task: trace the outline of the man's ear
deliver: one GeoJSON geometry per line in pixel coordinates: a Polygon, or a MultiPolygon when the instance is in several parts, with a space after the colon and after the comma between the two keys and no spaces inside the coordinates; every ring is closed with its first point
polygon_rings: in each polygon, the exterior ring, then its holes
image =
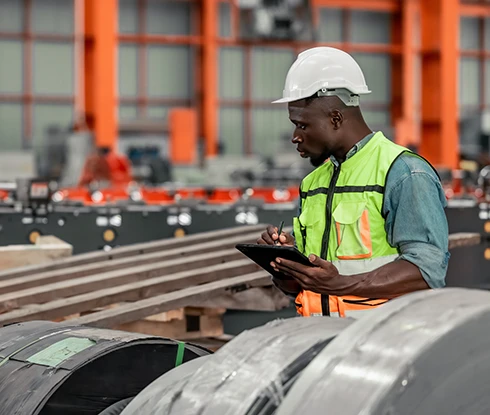
{"type": "Polygon", "coordinates": [[[335,109],[330,112],[330,114],[331,122],[334,128],[335,129],[341,128],[340,127],[343,122],[344,118],[342,112],[336,109],[335,109]]]}

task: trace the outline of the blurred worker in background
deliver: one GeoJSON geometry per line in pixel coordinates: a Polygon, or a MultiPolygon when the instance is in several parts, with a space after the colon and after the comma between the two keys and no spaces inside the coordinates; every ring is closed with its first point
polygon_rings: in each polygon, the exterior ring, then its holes
{"type": "Polygon", "coordinates": [[[269,226],[257,241],[260,244],[294,245],[310,259],[313,268],[279,258],[272,264],[285,278],[274,278],[274,283],[287,294],[294,296],[298,313],[305,316],[322,315],[357,317],[395,297],[418,290],[443,287],[448,264],[448,226],[445,214],[446,200],[438,175],[429,163],[409,150],[393,143],[380,132],[373,132],[364,121],[359,105],[360,96],[369,93],[362,70],[350,55],[340,50],[328,47],[317,47],[301,53],[288,72],[282,98],[274,103],[288,103],[289,117],[295,127],[292,141],[302,158],[308,158],[316,169],[303,179],[301,186],[300,213],[293,221],[293,235],[285,233],[278,236],[276,227],[269,226]]]}
{"type": "Polygon", "coordinates": [[[98,147],[96,152],[88,157],[85,163],[81,177],[79,182],[79,186],[88,186],[95,183],[105,183],[114,186],[126,186],[131,182],[130,163],[128,159],[124,155],[118,154],[107,147],[98,147]]]}

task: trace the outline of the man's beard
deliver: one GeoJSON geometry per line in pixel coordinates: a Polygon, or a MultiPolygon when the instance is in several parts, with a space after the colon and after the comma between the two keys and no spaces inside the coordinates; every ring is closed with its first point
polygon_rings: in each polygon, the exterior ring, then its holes
{"type": "Polygon", "coordinates": [[[324,151],[320,156],[316,157],[310,157],[310,162],[315,168],[320,166],[331,156],[330,152],[326,151],[324,151]]]}

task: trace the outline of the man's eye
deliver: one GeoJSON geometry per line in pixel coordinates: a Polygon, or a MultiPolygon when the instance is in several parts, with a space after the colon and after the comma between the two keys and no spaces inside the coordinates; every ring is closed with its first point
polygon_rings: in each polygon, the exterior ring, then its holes
{"type": "Polygon", "coordinates": [[[297,127],[298,128],[304,130],[305,130],[306,126],[302,124],[298,124],[297,127]]]}

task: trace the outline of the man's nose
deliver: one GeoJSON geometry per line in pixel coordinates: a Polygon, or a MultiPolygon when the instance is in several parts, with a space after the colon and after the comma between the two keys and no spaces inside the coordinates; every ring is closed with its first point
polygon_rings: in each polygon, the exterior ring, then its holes
{"type": "Polygon", "coordinates": [[[294,144],[301,143],[303,141],[301,137],[298,135],[293,135],[292,142],[294,144]]]}

